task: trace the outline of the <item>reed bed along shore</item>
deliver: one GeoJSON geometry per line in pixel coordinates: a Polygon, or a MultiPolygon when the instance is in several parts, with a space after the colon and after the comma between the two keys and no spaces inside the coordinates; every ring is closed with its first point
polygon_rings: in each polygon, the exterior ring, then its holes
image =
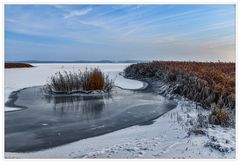
{"type": "Polygon", "coordinates": [[[200,104],[206,108],[212,108],[212,113],[210,116],[210,122],[215,124],[228,125],[229,120],[230,118],[228,113],[235,112],[235,63],[211,62],[185,62],[163,61],[153,61],[153,62],[133,64],[127,67],[124,71],[126,77],[131,78],[143,80],[147,78],[156,81],[162,81],[167,83],[171,85],[171,90],[173,90],[171,93],[180,95],[196,102],[200,104]]]}

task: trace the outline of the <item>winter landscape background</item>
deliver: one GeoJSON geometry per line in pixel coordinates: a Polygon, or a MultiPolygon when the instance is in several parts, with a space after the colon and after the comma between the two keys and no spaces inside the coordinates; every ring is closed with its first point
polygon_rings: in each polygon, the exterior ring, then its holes
{"type": "Polygon", "coordinates": [[[6,159],[43,158],[78,158],[114,158],[197,159],[235,159],[237,151],[236,146],[236,42],[236,4],[186,4],[182,5],[160,4],[136,5],[56,4],[35,5],[27,4],[4,4],[4,25],[5,60],[4,79],[4,139],[5,143],[4,154],[6,159]],[[103,89],[91,89],[98,84],[100,79],[105,87],[106,79],[113,82],[108,92],[103,89]],[[79,89],[68,91],[77,80],[81,85],[79,89]],[[65,92],[52,89],[57,82],[65,92]],[[88,80],[90,89],[86,90],[82,85],[88,80]],[[94,68],[98,68],[100,77],[91,72],[94,68]],[[76,74],[79,70],[83,71],[90,70],[88,73],[79,73],[79,81],[76,74]],[[67,72],[75,75],[68,77],[67,72]],[[81,75],[86,77],[82,82],[81,75]]]}

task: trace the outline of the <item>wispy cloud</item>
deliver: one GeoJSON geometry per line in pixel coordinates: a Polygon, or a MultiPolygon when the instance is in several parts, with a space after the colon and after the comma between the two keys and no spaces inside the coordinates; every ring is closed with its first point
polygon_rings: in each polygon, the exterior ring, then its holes
{"type": "Polygon", "coordinates": [[[86,8],[88,9],[77,10],[71,11],[67,14],[64,15],[64,19],[67,19],[78,16],[78,17],[81,16],[87,15],[92,9],[93,8],[86,8]]]}

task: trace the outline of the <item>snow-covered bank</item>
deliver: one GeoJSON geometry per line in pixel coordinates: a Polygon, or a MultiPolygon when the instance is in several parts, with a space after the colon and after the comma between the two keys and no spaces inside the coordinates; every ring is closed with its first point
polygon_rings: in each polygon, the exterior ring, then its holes
{"type": "MultiPolygon", "coordinates": [[[[32,64],[32,65],[37,67],[29,68],[19,68],[5,69],[5,73],[4,98],[5,102],[6,102],[11,92],[27,87],[29,87],[39,85],[44,85],[50,76],[59,71],[68,71],[75,72],[79,70],[85,70],[85,68],[89,68],[87,69],[98,67],[106,73],[109,74],[110,78],[114,80],[116,85],[122,88],[129,89],[138,89],[143,87],[145,83],[139,82],[141,81],[127,79],[123,78],[119,73],[120,72],[129,64],[32,64]]],[[[5,107],[5,111],[9,111],[20,110],[17,108],[13,108],[5,107]]]]}

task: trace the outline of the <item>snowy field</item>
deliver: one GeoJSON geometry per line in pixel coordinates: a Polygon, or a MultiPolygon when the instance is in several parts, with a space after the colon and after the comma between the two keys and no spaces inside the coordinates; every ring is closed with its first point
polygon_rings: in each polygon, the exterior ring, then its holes
{"type": "MultiPolygon", "coordinates": [[[[134,126],[103,135],[82,140],[50,149],[35,152],[25,153],[15,153],[5,152],[5,158],[236,158],[235,129],[229,128],[224,128],[217,126],[213,126],[207,129],[207,135],[201,135],[188,134],[189,129],[196,123],[197,116],[201,111],[201,114],[205,114],[206,110],[200,109],[196,110],[193,102],[183,99],[178,101],[178,106],[157,119],[152,123],[134,126]]],[[[115,84],[123,88],[128,88],[135,89],[143,87],[143,83],[138,81],[125,79],[117,74],[127,66],[127,64],[47,64],[34,64],[35,68],[7,69],[5,71],[5,103],[7,98],[11,92],[22,88],[44,84],[50,75],[60,70],[77,71],[79,68],[84,70],[85,66],[92,67],[98,67],[110,75],[112,79],[115,79],[115,84]]],[[[5,111],[9,111],[14,109],[5,107],[5,111]]]]}

